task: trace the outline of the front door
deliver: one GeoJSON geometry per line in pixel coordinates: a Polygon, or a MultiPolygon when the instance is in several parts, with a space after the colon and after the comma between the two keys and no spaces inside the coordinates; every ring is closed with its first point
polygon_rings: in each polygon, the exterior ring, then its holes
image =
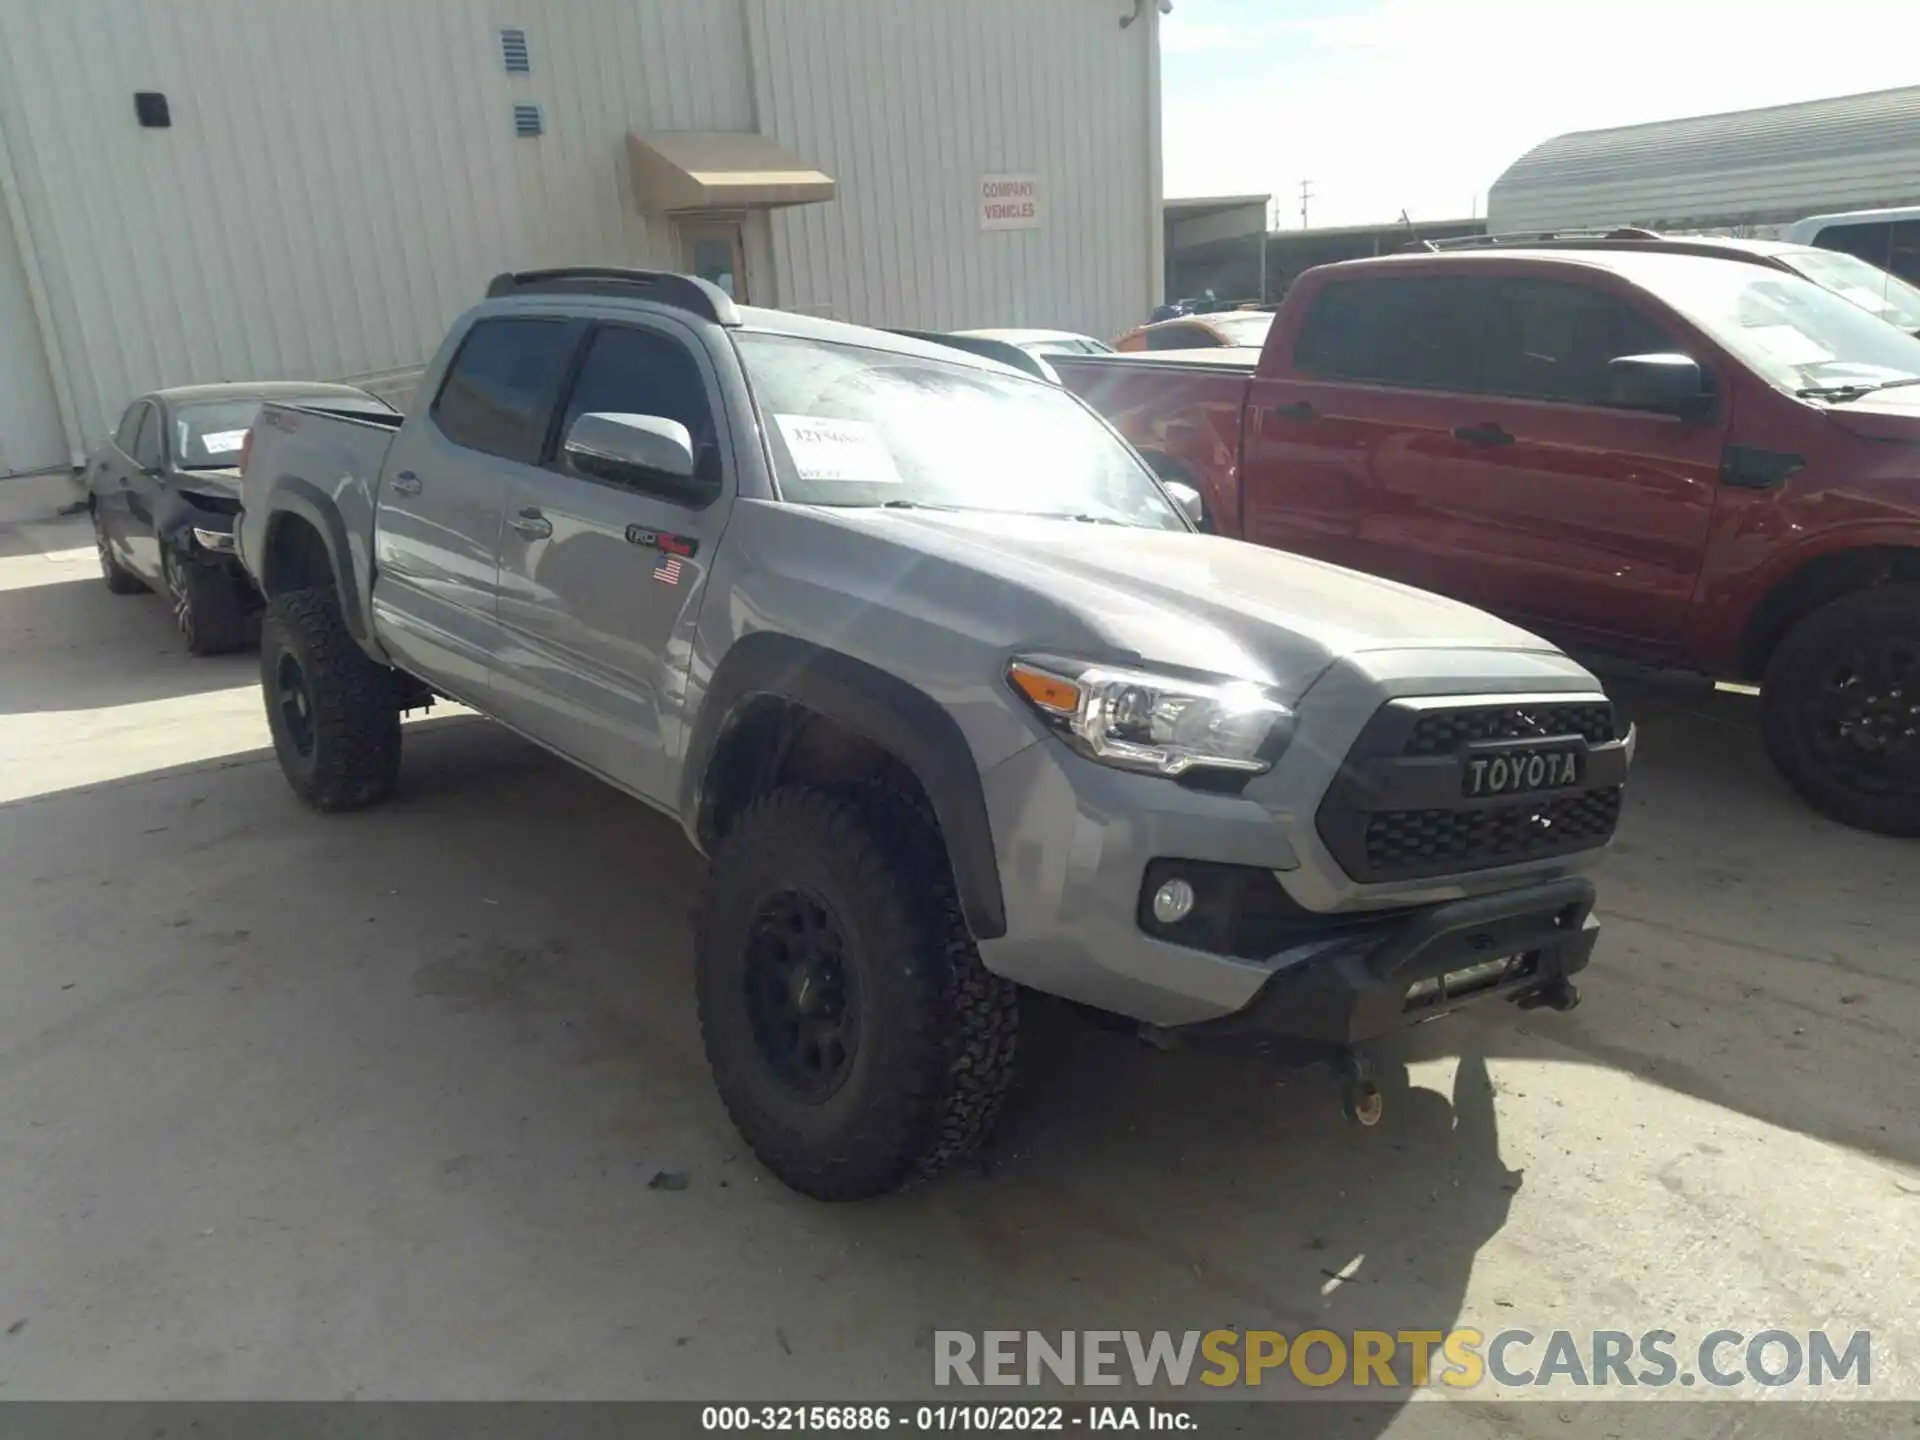
{"type": "Polygon", "coordinates": [[[1612,405],[1609,361],[1627,355],[1706,352],[1678,328],[1595,286],[1554,279],[1515,277],[1497,281],[1476,395],[1455,399],[1448,431],[1423,485],[1387,497],[1402,546],[1415,553],[1422,583],[1508,616],[1579,636],[1654,646],[1676,634],[1687,612],[1703,563],[1717,489],[1726,420],[1694,421],[1612,405]]]}
{"type": "Polygon", "coordinates": [[[553,408],[584,327],[562,318],[506,317],[480,320],[465,336],[435,395],[420,397],[427,414],[399,430],[384,459],[375,526],[376,578],[373,599],[385,644],[408,669],[460,698],[479,701],[485,693],[497,631],[497,560],[509,482],[540,461],[553,408]]]}
{"type": "Polygon", "coordinates": [[[736,220],[687,217],[676,222],[680,266],[683,271],[709,281],[724,291],[738,304],[749,303],[742,222],[736,220]]]}
{"type": "Polygon", "coordinates": [[[593,331],[544,467],[524,469],[509,483],[499,559],[500,640],[492,676],[494,704],[504,718],[642,797],[672,804],[664,782],[664,753],[679,746],[680,704],[701,592],[727,515],[717,385],[691,344],[693,333],[665,319],[653,324],[603,324],[593,331]],[[564,457],[564,439],[576,417],[592,412],[661,416],[684,423],[694,441],[697,471],[721,498],[697,508],[573,470],[564,457]]]}

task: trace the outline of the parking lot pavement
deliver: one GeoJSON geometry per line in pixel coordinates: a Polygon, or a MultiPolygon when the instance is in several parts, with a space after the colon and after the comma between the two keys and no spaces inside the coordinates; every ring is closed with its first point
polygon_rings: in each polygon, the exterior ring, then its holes
{"type": "MultiPolygon", "coordinates": [[[[482,721],[456,713],[411,724],[401,795],[375,812],[321,820],[296,805],[271,760],[250,661],[187,658],[156,599],[107,595],[77,527],[0,531],[0,996],[0,1394],[9,1397],[841,1397],[927,1394],[933,1328],[1355,1328],[1873,1329],[1875,1393],[1919,1397],[1920,1004],[1915,965],[1920,851],[1816,819],[1768,771],[1747,696],[1623,691],[1643,735],[1629,812],[1603,885],[1603,944],[1575,1014],[1502,1014],[1426,1027],[1407,1048],[1412,1082],[1372,1133],[1344,1126],[1330,1081],[1243,1053],[1149,1050],[1043,1003],[1027,1008],[1024,1080],[988,1165],[883,1202],[832,1208],[797,1198],[766,1178],[735,1138],[708,1082],[693,1016],[689,932],[702,869],[671,824],[482,721]]],[[[1457,1433],[1583,1433],[1559,1409],[1446,1406],[1457,1433]]],[[[1400,1434],[1433,1407],[1417,1406],[1384,1426],[1400,1434]]]]}

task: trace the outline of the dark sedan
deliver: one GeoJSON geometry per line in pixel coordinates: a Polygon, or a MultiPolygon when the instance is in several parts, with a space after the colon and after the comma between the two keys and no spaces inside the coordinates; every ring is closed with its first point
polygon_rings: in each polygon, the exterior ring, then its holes
{"type": "Polygon", "coordinates": [[[364,391],[342,385],[290,383],[179,387],[142,396],[127,408],[113,436],[92,455],[87,470],[88,501],[102,573],[108,588],[118,595],[156,589],[170,600],[181,635],[193,655],[215,654],[244,647],[260,600],[233,553],[233,525],[239,510],[238,467],[247,433],[263,402],[302,404],[348,413],[393,413],[392,408],[364,391]]]}

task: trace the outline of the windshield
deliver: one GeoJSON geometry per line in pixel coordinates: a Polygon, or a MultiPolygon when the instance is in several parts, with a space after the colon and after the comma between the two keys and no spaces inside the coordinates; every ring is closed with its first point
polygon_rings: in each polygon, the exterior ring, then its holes
{"type": "Polygon", "coordinates": [[[185,407],[175,412],[173,441],[174,463],[182,469],[230,468],[237,465],[242,444],[261,407],[259,399],[210,403],[185,407]]]}
{"type": "MultiPolygon", "coordinates": [[[[250,399],[199,403],[174,410],[172,439],[174,463],[180,470],[236,468],[247,431],[255,422],[264,400],[250,399]]],[[[392,414],[392,408],[372,396],[324,393],[308,396],[275,394],[277,403],[309,404],[349,414],[392,414]]]]}
{"type": "Polygon", "coordinates": [[[1243,314],[1217,314],[1206,317],[1205,323],[1221,335],[1225,346],[1259,348],[1264,345],[1273,317],[1269,312],[1248,312],[1243,314]]]}
{"type": "Polygon", "coordinates": [[[1091,338],[1060,338],[1033,341],[1025,343],[1022,348],[1034,355],[1063,354],[1094,354],[1113,353],[1111,347],[1091,338]]]}
{"type": "Polygon", "coordinates": [[[1920,377],[1920,341],[1821,287],[1796,277],[1735,262],[1681,260],[1679,264],[1648,265],[1635,276],[1779,387],[1795,391],[1868,387],[1920,377]]]}
{"type": "Polygon", "coordinates": [[[868,507],[884,505],[1045,515],[1180,531],[1188,526],[1134,453],[1068,393],[1052,385],[904,354],[787,337],[739,335],[737,345],[772,448],[782,499],[803,504],[868,507]]]}
{"type": "Polygon", "coordinates": [[[1912,332],[1920,329],[1920,290],[1905,280],[1854,255],[1836,251],[1811,249],[1781,253],[1780,259],[1808,279],[1902,329],[1912,332]]]}

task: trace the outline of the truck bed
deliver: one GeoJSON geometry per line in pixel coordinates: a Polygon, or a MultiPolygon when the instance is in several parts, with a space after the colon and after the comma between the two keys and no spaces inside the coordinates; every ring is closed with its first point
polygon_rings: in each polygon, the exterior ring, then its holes
{"type": "MultiPolygon", "coordinates": [[[[332,502],[346,533],[335,537],[354,552],[356,576],[371,574],[370,551],[375,502],[386,456],[404,417],[395,413],[332,410],[314,405],[267,404],[255,422],[240,491],[242,512],[236,530],[236,548],[242,564],[258,583],[263,582],[268,497],[280,491],[296,501],[304,492],[314,501],[332,502]]],[[[329,507],[317,504],[316,514],[329,507]]]]}

